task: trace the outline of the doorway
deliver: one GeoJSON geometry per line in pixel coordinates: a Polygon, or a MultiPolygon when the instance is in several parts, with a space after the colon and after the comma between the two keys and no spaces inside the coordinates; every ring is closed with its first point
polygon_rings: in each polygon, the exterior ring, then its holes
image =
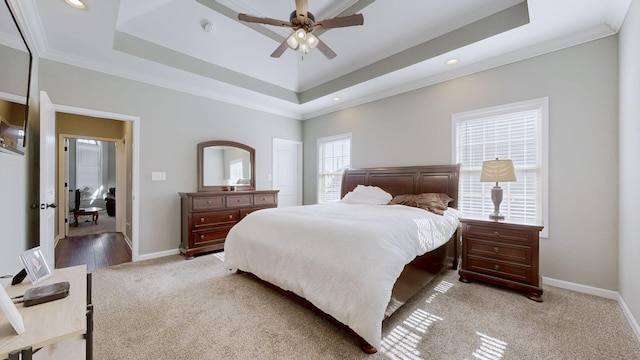
{"type": "MultiPolygon", "coordinates": [[[[48,247],[53,248],[67,235],[66,228],[69,224],[68,210],[68,188],[65,188],[65,180],[63,174],[67,174],[63,167],[68,165],[63,159],[65,143],[64,138],[70,136],[87,138],[91,137],[115,142],[116,152],[116,162],[121,170],[116,173],[116,188],[123,190],[114,194],[117,199],[115,205],[116,215],[116,230],[120,233],[108,233],[118,235],[128,241],[130,252],[129,259],[136,262],[139,258],[138,231],[137,224],[139,220],[139,204],[136,195],[139,188],[138,176],[139,150],[132,145],[139,141],[139,117],[109,113],[101,111],[73,107],[61,105],[49,104],[48,106],[54,114],[56,138],[57,147],[56,154],[51,161],[55,163],[58,175],[56,181],[56,203],[67,205],[64,211],[60,208],[56,209],[56,226],[51,228],[51,237],[46,236],[40,241],[47,243],[48,247]],[[111,121],[119,124],[125,131],[125,136],[119,135],[114,135],[99,125],[100,121],[111,121]],[[66,116],[74,116],[82,118],[72,126],[65,127],[65,123],[59,119],[66,116]]],[[[96,266],[101,267],[100,262],[96,262],[96,266]]],[[[103,237],[105,235],[91,235],[103,237]]]]}
{"type": "Polygon", "coordinates": [[[118,188],[124,195],[131,185],[126,182],[127,164],[131,162],[131,158],[126,156],[126,141],[129,132],[123,121],[56,112],[56,130],[58,141],[57,159],[58,177],[56,184],[58,205],[55,256],[55,267],[59,268],[81,264],[86,264],[88,270],[119,264],[132,261],[131,241],[127,235],[125,223],[130,211],[130,202],[116,192],[118,188]],[[117,197],[126,206],[118,206],[117,197]]]}
{"type": "Polygon", "coordinates": [[[91,137],[64,137],[64,159],[58,159],[65,164],[59,167],[65,180],[63,186],[58,188],[68,196],[60,202],[61,210],[60,215],[66,214],[65,224],[60,235],[64,238],[106,233],[114,233],[118,232],[116,228],[116,172],[117,168],[116,157],[116,142],[103,140],[91,137]]]}

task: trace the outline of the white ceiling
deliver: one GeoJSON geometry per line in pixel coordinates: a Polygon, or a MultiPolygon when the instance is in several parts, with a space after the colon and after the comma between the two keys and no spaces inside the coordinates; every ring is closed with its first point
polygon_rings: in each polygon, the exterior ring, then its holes
{"type": "MultiPolygon", "coordinates": [[[[319,31],[319,37],[339,55],[329,61],[316,49],[304,56],[289,49],[279,58],[270,58],[271,54],[290,32],[288,28],[243,23],[237,20],[238,12],[288,21],[289,15],[295,8],[295,0],[85,0],[86,10],[71,8],[62,0],[9,0],[32,43],[31,48],[41,57],[294,118],[305,119],[478,71],[614,34],[618,31],[632,0],[404,0],[309,0],[309,10],[319,20],[356,13],[364,14],[364,25],[319,31]],[[450,66],[444,63],[451,58],[459,58],[459,64],[450,66]],[[206,23],[213,24],[213,32],[203,31],[206,23]]],[[[0,42],[12,46],[18,42],[9,32],[6,19],[0,17],[0,42]]]]}

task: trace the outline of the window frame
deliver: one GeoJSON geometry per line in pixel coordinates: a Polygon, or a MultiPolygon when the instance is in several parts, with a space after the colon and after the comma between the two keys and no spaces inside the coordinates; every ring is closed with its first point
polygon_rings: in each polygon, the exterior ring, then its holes
{"type": "MultiPolygon", "coordinates": [[[[346,167],[351,167],[352,153],[353,155],[352,146],[352,133],[348,132],[350,133],[345,133],[326,137],[318,138],[316,143],[317,159],[318,163],[316,168],[317,172],[317,176],[316,203],[323,203],[340,200],[339,195],[337,200],[321,201],[322,197],[320,192],[325,188],[322,184],[323,179],[325,174],[322,171],[322,164],[324,159],[322,157],[321,146],[327,143],[338,141],[349,140],[349,165],[346,167]]],[[[342,179],[340,176],[339,183],[339,190],[341,187],[341,183],[342,179]]]]}
{"type": "MultiPolygon", "coordinates": [[[[457,126],[458,122],[491,117],[535,109],[540,111],[540,117],[538,125],[538,133],[541,139],[537,139],[539,149],[538,151],[540,174],[540,185],[538,190],[537,201],[542,202],[539,204],[540,211],[539,220],[544,227],[540,234],[542,238],[549,238],[549,220],[548,216],[549,212],[548,190],[549,182],[548,178],[549,156],[549,97],[542,97],[534,99],[484,108],[452,114],[451,119],[451,127],[452,147],[451,151],[453,163],[459,163],[457,126]]],[[[465,175],[461,168],[461,170],[460,178],[465,175]]],[[[488,186],[484,191],[491,192],[488,186]]]]}

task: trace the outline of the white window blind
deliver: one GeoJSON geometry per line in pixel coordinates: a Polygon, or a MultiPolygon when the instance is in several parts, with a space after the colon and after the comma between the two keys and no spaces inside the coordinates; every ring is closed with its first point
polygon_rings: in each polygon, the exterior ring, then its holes
{"type": "Polygon", "coordinates": [[[90,202],[99,197],[102,186],[102,168],[101,163],[102,155],[100,142],[89,139],[78,139],[76,143],[76,187],[82,191],[81,195],[83,200],[89,200],[90,202]]]}
{"type": "Polygon", "coordinates": [[[345,169],[349,168],[351,157],[351,134],[344,134],[336,136],[318,139],[318,162],[319,166],[318,173],[318,203],[340,200],[342,174],[345,169]]]}
{"type": "Polygon", "coordinates": [[[547,115],[547,99],[543,98],[526,102],[453,115],[454,151],[455,161],[461,164],[459,195],[459,209],[462,214],[487,215],[491,214],[494,208],[491,198],[491,189],[496,183],[479,182],[483,161],[495,159],[512,159],[516,173],[517,182],[504,182],[499,184],[503,190],[503,200],[500,206],[500,212],[509,217],[545,222],[546,153],[543,128],[547,115]]]}

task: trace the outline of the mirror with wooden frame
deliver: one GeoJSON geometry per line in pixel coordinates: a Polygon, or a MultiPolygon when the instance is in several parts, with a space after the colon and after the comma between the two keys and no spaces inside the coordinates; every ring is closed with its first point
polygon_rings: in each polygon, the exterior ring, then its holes
{"type": "Polygon", "coordinates": [[[197,147],[198,151],[197,155],[198,159],[198,192],[223,191],[232,191],[255,190],[255,149],[249,146],[236,142],[221,140],[200,142],[197,147]]]}

